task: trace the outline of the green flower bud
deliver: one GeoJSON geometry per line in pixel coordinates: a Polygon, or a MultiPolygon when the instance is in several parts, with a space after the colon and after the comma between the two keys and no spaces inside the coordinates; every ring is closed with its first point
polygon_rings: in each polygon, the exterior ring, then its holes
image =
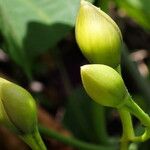
{"type": "Polygon", "coordinates": [[[35,102],[31,95],[24,89],[21,87],[13,83],[3,79],[0,79],[0,98],[1,104],[3,109],[1,109],[1,122],[2,122],[11,129],[23,134],[28,133],[32,133],[36,129],[37,121],[37,112],[35,102]]]}
{"type": "Polygon", "coordinates": [[[23,88],[17,85],[2,78],[0,78],[0,123],[4,124],[7,127],[11,130],[19,135],[19,137],[31,147],[31,149],[42,150],[46,150],[46,148],[40,136],[37,126],[37,111],[35,102],[29,92],[28,92],[23,88]]]}
{"type": "Polygon", "coordinates": [[[91,63],[108,65],[114,68],[116,68],[120,63],[121,51],[120,53],[122,42],[122,38],[121,33],[118,27],[114,21],[105,13],[101,10],[90,3],[83,0],[81,0],[81,4],[77,15],[75,29],[76,39],[79,46],[82,52],[85,56],[91,63]]]}
{"type": "Polygon", "coordinates": [[[81,72],[82,82],[85,89],[88,94],[93,100],[102,105],[106,106],[119,108],[124,105],[125,101],[126,101],[126,97],[128,97],[128,92],[125,86],[122,78],[119,73],[112,68],[108,66],[99,64],[94,64],[92,65],[85,65],[81,67],[81,72]]]}

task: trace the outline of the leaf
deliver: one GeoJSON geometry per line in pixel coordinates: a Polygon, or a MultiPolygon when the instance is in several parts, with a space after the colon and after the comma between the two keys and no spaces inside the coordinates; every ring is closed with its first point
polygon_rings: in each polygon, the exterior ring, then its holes
{"type": "Polygon", "coordinates": [[[116,0],[117,4],[124,10],[125,10],[125,11],[133,20],[139,24],[144,27],[144,28],[149,30],[150,28],[150,5],[149,0],[126,0],[122,1],[120,0],[116,0]]]}
{"type": "Polygon", "coordinates": [[[54,47],[57,43],[59,41],[67,34],[74,25],[76,13],[79,6],[79,0],[22,0],[0,0],[0,28],[5,40],[7,47],[6,52],[20,65],[26,70],[28,71],[35,58],[37,56],[50,48],[54,47]]]}

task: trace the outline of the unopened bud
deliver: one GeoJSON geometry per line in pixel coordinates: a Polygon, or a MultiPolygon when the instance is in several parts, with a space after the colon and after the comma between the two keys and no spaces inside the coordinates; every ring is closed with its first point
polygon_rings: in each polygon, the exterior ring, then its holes
{"type": "Polygon", "coordinates": [[[77,15],[76,22],[75,30],[76,38],[78,44],[82,52],[85,56],[91,63],[108,65],[114,68],[116,68],[120,63],[121,51],[120,53],[122,42],[122,38],[121,33],[116,23],[105,13],[101,10],[90,3],[83,0],[81,0],[81,4],[77,15]]]}
{"type": "Polygon", "coordinates": [[[91,65],[85,65],[81,67],[81,72],[82,82],[85,89],[88,94],[93,100],[102,105],[106,106],[119,108],[119,107],[123,106],[126,100],[126,98],[128,95],[128,93],[123,81],[119,73],[112,68],[108,66],[99,64],[95,64],[91,65]]]}
{"type": "Polygon", "coordinates": [[[26,90],[19,86],[13,83],[8,81],[1,78],[0,79],[0,109],[1,107],[0,114],[0,121],[12,130],[18,133],[25,134],[34,132],[35,128],[36,130],[37,122],[37,114],[36,105],[34,100],[30,94],[26,90]]]}
{"type": "Polygon", "coordinates": [[[10,129],[10,130],[19,135],[19,137],[31,147],[31,149],[38,150],[46,150],[46,148],[40,136],[37,125],[37,111],[35,101],[29,92],[28,92],[23,88],[17,85],[2,78],[0,78],[0,123],[1,123],[10,129]]]}

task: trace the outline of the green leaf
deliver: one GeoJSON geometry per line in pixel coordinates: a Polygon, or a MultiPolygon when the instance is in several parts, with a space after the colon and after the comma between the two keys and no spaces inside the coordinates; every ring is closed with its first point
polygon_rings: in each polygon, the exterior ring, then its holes
{"type": "Polygon", "coordinates": [[[57,43],[59,41],[67,34],[74,25],[76,13],[79,5],[79,0],[54,0],[56,1],[50,0],[0,0],[0,28],[5,40],[7,47],[6,52],[20,65],[28,72],[30,69],[31,65],[34,61],[37,56],[50,48],[54,47],[57,43]]]}
{"type": "Polygon", "coordinates": [[[122,0],[124,1],[120,0],[116,0],[117,4],[124,10],[125,10],[126,13],[136,22],[142,26],[146,29],[150,29],[150,5],[149,0],[122,0]]]}

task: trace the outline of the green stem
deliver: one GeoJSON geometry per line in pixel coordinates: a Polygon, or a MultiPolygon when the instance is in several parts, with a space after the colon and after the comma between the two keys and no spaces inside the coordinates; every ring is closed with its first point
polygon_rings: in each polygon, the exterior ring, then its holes
{"type": "Polygon", "coordinates": [[[128,150],[129,144],[129,142],[127,141],[123,141],[122,139],[121,143],[120,150],[128,150]]]}
{"type": "Polygon", "coordinates": [[[46,150],[45,144],[44,144],[40,135],[37,129],[33,134],[31,134],[20,136],[23,141],[28,145],[30,146],[32,150],[46,150]]]}
{"type": "Polygon", "coordinates": [[[57,133],[57,132],[50,129],[44,128],[46,127],[39,126],[39,131],[44,135],[52,138],[63,143],[73,147],[76,148],[77,148],[81,150],[116,150],[117,148],[117,146],[116,145],[110,146],[104,146],[91,144],[84,142],[83,142],[72,137],[68,137],[64,136],[61,134],[57,133]]]}
{"type": "Polygon", "coordinates": [[[128,150],[128,142],[132,139],[134,138],[134,132],[132,123],[132,119],[130,114],[128,110],[124,108],[120,108],[122,109],[118,109],[118,111],[120,115],[122,123],[123,129],[123,134],[121,140],[121,150],[128,150]]]}
{"type": "Polygon", "coordinates": [[[144,112],[132,99],[129,94],[127,101],[127,102],[124,107],[125,108],[132,114],[138,118],[140,120],[141,124],[143,124],[145,127],[145,132],[140,136],[134,137],[130,140],[135,141],[141,141],[141,142],[146,140],[150,138],[150,119],[149,115],[144,112]]]}
{"type": "MultiPolygon", "coordinates": [[[[134,131],[133,127],[132,120],[130,113],[128,112],[129,111],[123,108],[120,109],[118,109],[118,113],[119,112],[122,124],[123,132],[121,140],[121,144],[120,149],[123,150],[128,150],[129,145],[128,145],[130,140],[134,138],[134,131]]],[[[121,70],[121,66],[119,65],[116,69],[122,77],[121,70]]]]}
{"type": "Polygon", "coordinates": [[[127,104],[126,105],[127,109],[135,116],[139,119],[144,126],[149,127],[150,127],[150,119],[149,115],[144,112],[132,99],[129,95],[129,100],[127,104]]]}
{"type": "MultiPolygon", "coordinates": [[[[130,59],[129,57],[129,53],[125,44],[124,43],[123,50],[123,58],[125,66],[128,70],[131,75],[135,81],[139,90],[140,90],[143,95],[144,98],[147,99],[147,103],[150,104],[150,89],[149,82],[141,76],[137,68],[134,64],[130,59]]],[[[131,113],[139,119],[144,126],[146,126],[145,133],[144,131],[143,135],[134,137],[132,140],[133,141],[142,141],[140,142],[147,140],[149,137],[150,139],[150,119],[148,115],[132,100],[130,96],[129,97],[129,101],[126,107],[131,113]]]]}

